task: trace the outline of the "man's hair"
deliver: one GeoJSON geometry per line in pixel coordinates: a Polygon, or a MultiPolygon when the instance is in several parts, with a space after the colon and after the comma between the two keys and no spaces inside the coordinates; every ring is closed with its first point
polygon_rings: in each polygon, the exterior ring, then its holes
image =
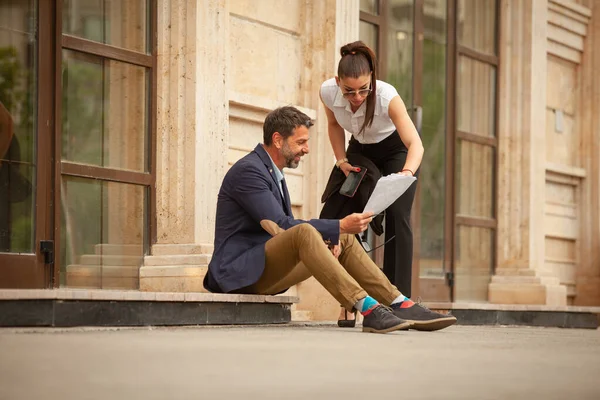
{"type": "Polygon", "coordinates": [[[313,124],[311,120],[308,116],[292,106],[286,106],[275,109],[268,114],[263,125],[263,138],[264,144],[268,146],[272,144],[272,137],[275,132],[277,132],[285,139],[289,137],[293,134],[294,129],[300,126],[304,126],[309,129],[313,124]]]}

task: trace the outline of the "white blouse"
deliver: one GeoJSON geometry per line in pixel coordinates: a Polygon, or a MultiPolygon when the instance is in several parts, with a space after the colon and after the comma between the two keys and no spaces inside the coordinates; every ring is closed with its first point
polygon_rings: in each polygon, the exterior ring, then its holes
{"type": "Polygon", "coordinates": [[[355,113],[352,112],[350,102],[343,97],[341,89],[338,86],[334,78],[325,81],[320,88],[321,97],[324,103],[334,114],[337,121],[342,128],[351,133],[356,140],[363,144],[367,144],[378,143],[387,137],[397,129],[388,114],[388,109],[390,101],[398,94],[397,90],[391,85],[383,81],[377,80],[376,89],[376,102],[374,112],[374,117],[371,126],[366,128],[362,133],[359,133],[365,119],[366,105],[366,100],[355,113]]]}

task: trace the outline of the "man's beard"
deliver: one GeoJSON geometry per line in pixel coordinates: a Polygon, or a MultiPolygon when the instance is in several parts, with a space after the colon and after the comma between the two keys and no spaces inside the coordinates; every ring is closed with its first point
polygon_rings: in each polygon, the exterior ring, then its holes
{"type": "Polygon", "coordinates": [[[302,152],[298,153],[299,154],[294,154],[290,148],[287,142],[284,141],[282,148],[282,154],[284,157],[285,163],[285,167],[293,169],[297,168],[300,162],[295,160],[296,157],[302,157],[302,152]]]}

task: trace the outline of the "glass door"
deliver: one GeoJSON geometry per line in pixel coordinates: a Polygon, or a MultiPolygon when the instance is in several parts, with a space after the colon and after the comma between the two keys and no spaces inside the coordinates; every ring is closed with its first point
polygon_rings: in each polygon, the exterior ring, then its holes
{"type": "Polygon", "coordinates": [[[415,203],[414,213],[418,223],[418,255],[419,269],[416,273],[419,278],[419,294],[426,301],[451,301],[451,282],[449,278],[452,267],[451,251],[452,247],[452,201],[451,186],[452,156],[449,150],[449,137],[452,133],[451,121],[453,97],[450,89],[452,81],[447,68],[452,65],[450,44],[448,38],[452,29],[452,22],[449,16],[447,0],[431,1],[417,1],[415,10],[418,59],[418,89],[415,89],[415,102],[423,109],[423,126],[421,132],[425,153],[422,162],[418,194],[415,203]]]}
{"type": "MultiPolygon", "coordinates": [[[[499,1],[493,0],[360,0],[360,38],[376,50],[379,60],[380,78],[395,86],[408,108],[412,110],[425,148],[412,215],[414,246],[412,293],[427,301],[487,301],[487,289],[494,267],[496,239],[496,170],[498,140],[496,136],[497,112],[498,27],[499,1]]],[[[383,251],[378,247],[373,258],[379,266],[383,265],[383,251]]],[[[379,246],[384,241],[370,233],[372,246],[379,246]]]]}
{"type": "Polygon", "coordinates": [[[57,85],[59,123],[57,127],[56,156],[58,164],[56,191],[61,195],[55,223],[61,235],[57,239],[57,281],[59,285],[74,288],[117,289],[139,289],[139,270],[150,244],[152,211],[156,177],[153,158],[156,105],[156,1],[146,0],[61,0],[58,9],[57,29],[60,42],[57,57],[60,74],[57,85]]]}
{"type": "Polygon", "coordinates": [[[50,182],[52,177],[51,140],[53,133],[53,104],[52,32],[53,12],[50,2],[33,0],[0,0],[0,288],[44,288],[51,284],[53,261],[52,227],[50,223],[52,208],[50,182]]]}
{"type": "Polygon", "coordinates": [[[488,298],[488,286],[494,271],[497,221],[496,202],[497,136],[497,81],[499,59],[498,54],[498,0],[457,0],[456,116],[455,169],[456,216],[454,254],[455,278],[454,301],[486,302],[488,298]]]}
{"type": "MultiPolygon", "coordinates": [[[[448,33],[452,27],[448,22],[448,0],[440,0],[432,2],[420,0],[361,0],[359,37],[376,50],[379,60],[379,77],[395,87],[409,110],[421,136],[426,151],[422,163],[416,197],[413,205],[412,224],[414,239],[412,293],[429,301],[450,301],[451,295],[449,276],[452,266],[451,248],[453,208],[451,190],[452,186],[447,184],[451,176],[452,164],[447,141],[452,121],[447,118],[451,110],[448,106],[453,100],[449,90],[448,68],[450,64],[448,33]]],[[[379,247],[383,242],[383,236],[375,237],[371,234],[372,246],[376,247],[374,258],[378,265],[383,266],[383,248],[379,247]]]]}
{"type": "MultiPolygon", "coordinates": [[[[360,0],[360,20],[359,31],[360,39],[375,51],[378,58],[378,79],[386,81],[395,87],[409,109],[413,103],[413,51],[414,9],[413,0],[360,0]]],[[[370,228],[367,232],[368,246],[372,249],[371,256],[377,265],[383,268],[384,248],[384,235],[376,236],[370,228]]]]}

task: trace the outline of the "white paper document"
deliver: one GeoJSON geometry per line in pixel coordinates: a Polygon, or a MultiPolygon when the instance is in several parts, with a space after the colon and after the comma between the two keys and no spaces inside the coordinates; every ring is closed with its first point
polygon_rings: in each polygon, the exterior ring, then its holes
{"type": "Polygon", "coordinates": [[[364,212],[372,212],[376,215],[382,212],[398,199],[410,186],[416,179],[415,177],[396,174],[390,174],[390,175],[380,178],[377,182],[376,186],[367,203],[363,211],[364,212]]]}

